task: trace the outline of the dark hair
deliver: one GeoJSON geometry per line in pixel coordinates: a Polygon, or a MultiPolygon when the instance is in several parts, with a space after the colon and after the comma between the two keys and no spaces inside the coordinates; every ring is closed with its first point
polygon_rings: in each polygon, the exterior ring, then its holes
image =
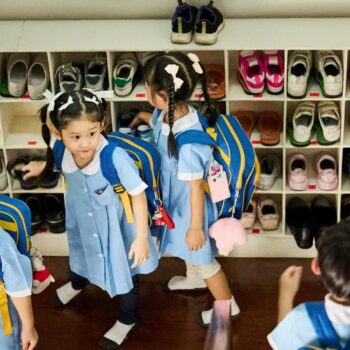
{"type": "Polygon", "coordinates": [[[350,301],[350,220],[344,220],[339,223],[324,231],[319,239],[317,243],[318,257],[318,261],[321,273],[321,277],[326,288],[330,291],[337,297],[350,301]]]}
{"type": "Polygon", "coordinates": [[[51,134],[47,122],[47,116],[49,116],[51,122],[56,129],[60,131],[68,126],[70,122],[84,118],[89,120],[92,122],[98,122],[102,123],[105,119],[104,106],[103,104],[94,93],[86,89],[81,90],[68,93],[63,93],[55,99],[53,111],[48,112],[49,103],[39,110],[42,124],[42,135],[47,147],[46,166],[41,175],[40,174],[40,179],[53,170],[54,166],[54,161],[53,152],[50,146],[51,134]],[[62,110],[59,109],[68,102],[69,98],[72,98],[73,103],[70,104],[62,110]],[[85,97],[92,99],[96,99],[97,104],[91,101],[86,101],[85,97]]]}
{"type": "Polygon", "coordinates": [[[158,55],[148,61],[144,68],[144,75],[146,83],[149,85],[152,95],[158,94],[162,95],[165,91],[168,102],[168,119],[170,131],[168,138],[168,151],[169,155],[174,156],[177,152],[174,134],[173,134],[172,130],[174,123],[174,112],[176,103],[183,102],[187,102],[190,98],[198,81],[201,81],[203,96],[207,105],[208,115],[208,122],[210,126],[214,125],[217,119],[217,110],[210,100],[207,88],[207,83],[204,68],[201,64],[203,74],[197,74],[193,67],[193,63],[188,56],[181,52],[172,52],[158,55]],[[175,92],[173,78],[165,69],[169,64],[174,64],[180,67],[176,76],[184,81],[181,87],[175,92]]]}

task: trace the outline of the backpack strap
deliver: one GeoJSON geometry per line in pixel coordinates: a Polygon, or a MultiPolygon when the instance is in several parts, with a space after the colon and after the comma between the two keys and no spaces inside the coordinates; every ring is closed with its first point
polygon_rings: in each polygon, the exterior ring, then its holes
{"type": "Polygon", "coordinates": [[[61,140],[57,140],[55,141],[53,149],[54,159],[57,169],[61,171],[62,169],[62,164],[65,148],[65,147],[62,141],[61,140]]]}
{"type": "Polygon", "coordinates": [[[177,144],[179,148],[186,144],[195,144],[208,145],[214,147],[216,146],[216,143],[210,135],[204,131],[200,130],[188,130],[178,134],[175,136],[177,144]]]}
{"type": "Polygon", "coordinates": [[[116,147],[116,145],[109,142],[107,146],[102,150],[100,154],[100,158],[101,170],[103,175],[113,187],[114,191],[118,194],[121,201],[123,205],[125,211],[126,217],[128,223],[134,223],[134,219],[132,210],[131,201],[129,196],[125,189],[122,185],[119,178],[117,171],[114,166],[113,159],[113,153],[116,147]]]}
{"type": "MultiPolygon", "coordinates": [[[[326,312],[325,306],[323,301],[318,302],[309,302],[305,304],[309,318],[312,323],[317,336],[320,343],[323,348],[342,349],[339,342],[339,338],[326,312]]],[[[350,341],[349,341],[345,349],[349,349],[350,341]]]]}
{"type": "Polygon", "coordinates": [[[13,333],[12,328],[8,303],[7,295],[2,281],[0,281],[0,312],[1,322],[3,326],[3,334],[5,335],[9,335],[13,333]]]}

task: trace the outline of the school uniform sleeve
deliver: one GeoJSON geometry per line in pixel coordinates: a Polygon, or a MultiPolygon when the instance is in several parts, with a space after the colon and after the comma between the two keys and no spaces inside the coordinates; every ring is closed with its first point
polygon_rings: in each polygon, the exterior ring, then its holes
{"type": "Polygon", "coordinates": [[[7,294],[14,297],[22,297],[31,295],[32,281],[32,271],[30,259],[26,256],[19,253],[16,246],[15,242],[9,234],[2,230],[1,229],[0,236],[0,255],[4,286],[7,294]]]}
{"type": "Polygon", "coordinates": [[[210,146],[198,144],[186,144],[181,147],[179,152],[178,163],[178,176],[177,174],[179,180],[188,181],[200,179],[204,177],[206,165],[212,158],[212,150],[210,146]]]}
{"type": "Polygon", "coordinates": [[[140,177],[138,169],[134,162],[128,155],[126,151],[121,148],[117,147],[113,153],[113,162],[118,174],[121,183],[127,192],[132,196],[136,196],[142,192],[148,187],[146,183],[142,181],[141,177],[140,177]]]}
{"type": "Polygon", "coordinates": [[[151,118],[149,122],[149,124],[153,130],[156,125],[159,117],[159,116],[161,112],[159,109],[155,108],[153,111],[151,118]]]}

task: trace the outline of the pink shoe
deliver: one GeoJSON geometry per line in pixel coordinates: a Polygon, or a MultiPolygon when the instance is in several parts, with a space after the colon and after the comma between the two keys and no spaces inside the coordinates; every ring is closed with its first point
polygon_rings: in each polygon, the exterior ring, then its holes
{"type": "Polygon", "coordinates": [[[274,94],[278,94],[283,91],[284,83],[284,66],[283,57],[281,52],[276,50],[269,51],[263,51],[261,59],[262,61],[265,73],[265,79],[266,87],[269,93],[274,94]]]}
{"type": "Polygon", "coordinates": [[[264,231],[268,231],[277,230],[279,223],[280,216],[279,215],[277,206],[273,199],[265,197],[263,197],[259,199],[257,209],[257,215],[262,228],[264,231]]]}
{"type": "Polygon", "coordinates": [[[321,190],[332,190],[336,189],[338,185],[337,164],[336,160],[331,156],[323,152],[315,154],[314,161],[314,168],[317,174],[317,181],[318,185],[321,190]]]}
{"type": "Polygon", "coordinates": [[[264,81],[265,77],[264,68],[262,63],[256,51],[250,51],[246,50],[244,51],[240,51],[238,58],[238,79],[242,86],[244,90],[247,94],[255,94],[262,93],[264,89],[264,81]]]}
{"type": "Polygon", "coordinates": [[[256,217],[256,205],[257,207],[256,201],[252,199],[249,204],[247,209],[242,214],[241,219],[240,219],[242,224],[245,229],[251,229],[254,225],[256,217]]]}
{"type": "Polygon", "coordinates": [[[302,191],[307,189],[308,185],[307,166],[307,162],[305,156],[301,154],[293,154],[288,160],[288,181],[289,187],[293,190],[302,191]]]}

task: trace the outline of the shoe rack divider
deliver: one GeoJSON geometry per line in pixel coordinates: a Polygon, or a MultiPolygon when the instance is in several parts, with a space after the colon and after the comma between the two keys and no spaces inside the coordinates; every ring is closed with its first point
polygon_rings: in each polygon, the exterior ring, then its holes
{"type": "MultiPolygon", "coordinates": [[[[226,20],[224,31],[221,33],[217,44],[210,46],[200,46],[193,43],[186,45],[175,45],[170,42],[170,22],[165,20],[99,21],[32,21],[0,22],[1,33],[11,33],[6,37],[0,38],[0,67],[2,75],[6,74],[6,61],[9,54],[16,52],[27,52],[31,53],[46,52],[48,61],[52,90],[56,93],[58,87],[53,84],[56,70],[61,64],[70,62],[84,64],[87,59],[99,54],[107,58],[108,81],[109,89],[113,89],[112,78],[113,69],[119,56],[124,52],[179,50],[196,53],[204,64],[222,64],[225,68],[226,97],[217,102],[222,113],[233,114],[238,110],[271,111],[278,112],[283,121],[279,144],[275,146],[265,146],[261,144],[258,126],[254,129],[251,140],[259,156],[275,153],[282,159],[282,171],[271,190],[265,191],[257,190],[254,196],[255,200],[267,195],[276,202],[280,216],[280,225],[276,231],[263,232],[257,220],[252,230],[248,232],[248,244],[234,250],[231,256],[242,257],[314,257],[315,249],[302,250],[296,246],[294,239],[285,223],[286,205],[292,196],[302,196],[309,204],[317,194],[324,194],[333,200],[340,220],[340,204],[342,195],[350,193],[350,181],[342,174],[341,167],[344,148],[350,148],[350,83],[346,75],[350,52],[350,43],[346,42],[343,34],[350,24],[350,20],[345,19],[291,20],[226,20]],[[343,95],[337,98],[329,99],[323,96],[316,82],[312,79],[305,98],[296,100],[287,96],[287,80],[286,75],[284,92],[276,96],[265,92],[259,95],[248,95],[244,92],[237,79],[237,59],[239,50],[245,49],[260,50],[280,49],[284,56],[285,72],[287,72],[288,58],[294,49],[334,49],[343,62],[344,80],[343,95]],[[339,142],[330,146],[318,145],[314,137],[310,146],[299,148],[292,146],[286,133],[287,117],[293,113],[298,103],[304,100],[312,101],[333,100],[339,105],[341,116],[341,137],[339,142]],[[338,162],[339,185],[335,191],[321,191],[316,187],[316,176],[312,168],[313,156],[319,151],[325,151],[335,156],[338,162]],[[311,187],[307,191],[297,192],[289,189],[287,174],[287,157],[291,154],[300,152],[308,158],[311,187]],[[294,32],[296,28],[303,28],[303,31],[294,32]],[[274,36],[266,36],[266,33],[274,33],[274,36]]],[[[13,158],[25,154],[45,153],[46,147],[41,137],[41,125],[37,111],[48,101],[44,100],[36,101],[25,98],[7,98],[0,96],[0,151],[6,163],[13,158]]],[[[133,108],[141,108],[147,105],[144,85],[141,81],[128,97],[113,96],[107,103],[107,116],[110,129],[116,130],[117,124],[116,116],[133,108]]],[[[66,234],[55,234],[47,232],[35,234],[32,239],[34,245],[45,255],[64,255],[68,253],[66,234]]],[[[47,190],[40,188],[27,192],[21,189],[18,182],[7,175],[9,186],[1,193],[19,198],[22,193],[66,193],[62,175],[56,188],[47,190]]],[[[201,98],[201,89],[198,85],[190,101],[195,105],[201,98]]]]}

